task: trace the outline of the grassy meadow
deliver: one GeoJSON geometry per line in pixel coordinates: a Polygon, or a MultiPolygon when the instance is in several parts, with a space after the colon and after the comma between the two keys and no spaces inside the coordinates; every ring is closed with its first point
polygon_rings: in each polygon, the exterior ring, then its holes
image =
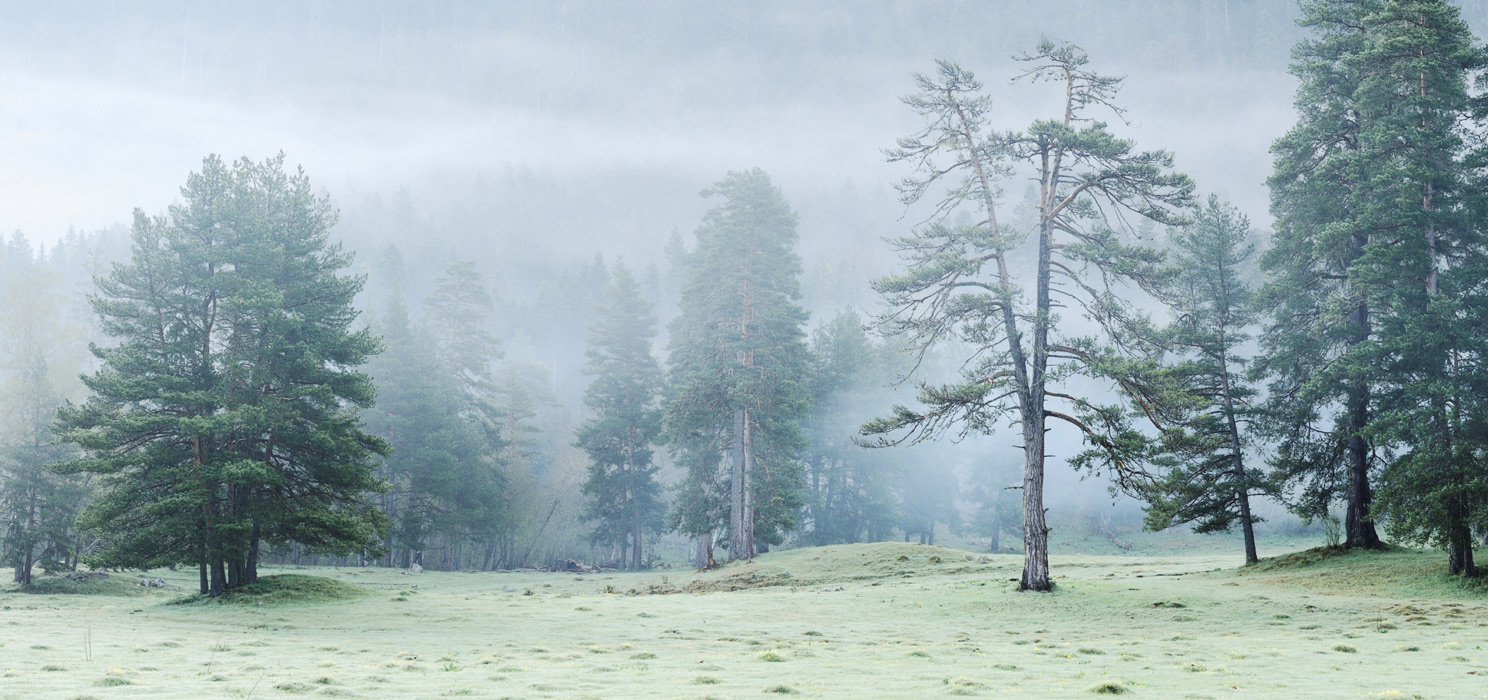
{"type": "Polygon", "coordinates": [[[239,698],[759,698],[792,695],[809,698],[1084,697],[1109,694],[1155,698],[1488,698],[1488,594],[1446,580],[1441,553],[1407,551],[1341,555],[1309,550],[1237,571],[1234,553],[1055,555],[1057,592],[1045,595],[1016,593],[1019,555],[984,555],[935,546],[886,543],[791,550],[763,555],[754,563],[703,573],[420,573],[370,569],[270,569],[281,577],[228,603],[194,600],[195,571],[155,572],[170,588],[141,589],[131,573],[83,583],[42,578],[46,593],[0,592],[0,699],[239,698]]]}

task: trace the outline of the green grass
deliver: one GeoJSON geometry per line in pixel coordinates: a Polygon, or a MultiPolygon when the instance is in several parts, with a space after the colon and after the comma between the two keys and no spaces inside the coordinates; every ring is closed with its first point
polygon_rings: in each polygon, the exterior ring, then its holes
{"type": "Polygon", "coordinates": [[[1445,558],[1440,552],[1394,548],[1377,551],[1364,551],[1319,547],[1272,558],[1234,572],[1238,576],[1256,576],[1275,585],[1305,588],[1327,593],[1344,594],[1357,591],[1389,591],[1402,596],[1423,596],[1457,598],[1481,598],[1488,594],[1488,576],[1465,582],[1461,577],[1445,577],[1445,558]]]}
{"type": "Polygon", "coordinates": [[[372,593],[368,589],[329,577],[297,574],[280,574],[261,577],[254,583],[216,598],[199,595],[194,595],[176,602],[182,604],[272,605],[318,603],[353,600],[372,593]]]}
{"type": "Polygon", "coordinates": [[[138,597],[173,595],[161,589],[143,587],[138,584],[139,579],[123,575],[115,574],[105,576],[91,577],[81,581],[70,580],[58,575],[33,576],[31,586],[15,586],[11,591],[37,595],[80,595],[103,596],[138,597]]]}
{"type": "Polygon", "coordinates": [[[0,697],[69,700],[80,697],[157,699],[343,697],[419,700],[438,697],[623,699],[728,697],[883,698],[986,697],[1083,698],[1114,693],[1139,698],[1402,697],[1471,698],[1488,696],[1488,596],[1445,577],[1441,553],[1302,554],[1240,569],[1234,552],[1053,556],[1057,593],[1029,594],[1014,591],[1021,557],[891,543],[782,551],[696,576],[680,571],[591,575],[427,572],[415,576],[373,568],[275,570],[233,604],[167,605],[195,585],[195,571],[161,572],[177,593],[148,599],[0,591],[0,697]],[[646,595],[691,584],[692,594],[646,595]],[[91,661],[82,644],[91,635],[91,661]]]}

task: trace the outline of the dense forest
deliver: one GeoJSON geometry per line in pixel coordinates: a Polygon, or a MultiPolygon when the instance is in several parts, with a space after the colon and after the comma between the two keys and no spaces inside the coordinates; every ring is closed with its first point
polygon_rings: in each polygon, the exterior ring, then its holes
{"type": "MultiPolygon", "coordinates": [[[[632,12],[600,3],[563,3],[496,16],[482,3],[432,2],[359,13],[356,3],[298,3],[262,13],[213,4],[168,27],[151,10],[19,9],[33,30],[6,54],[43,84],[91,75],[236,109],[260,99],[381,114],[416,96],[446,95],[452,132],[473,103],[515,120],[472,139],[513,141],[507,161],[460,161],[447,141],[398,140],[398,150],[440,153],[426,169],[372,157],[333,165],[335,129],[302,138],[309,156],[280,144],[247,153],[212,146],[172,175],[112,173],[130,206],[49,218],[25,184],[0,257],[0,553],[20,584],[45,571],[186,567],[212,597],[255,582],[260,564],[343,564],[442,570],[706,568],[787,547],[946,538],[1025,555],[1020,589],[1050,591],[1050,533],[1114,512],[1138,515],[1145,529],[1237,534],[1235,555],[1257,562],[1256,527],[1268,518],[1326,530],[1339,547],[1431,546],[1452,575],[1478,576],[1472,548],[1488,539],[1488,178],[1488,51],[1471,29],[1488,25],[1488,3],[1403,0],[1208,0],[1186,3],[1067,1],[885,5],[858,14],[811,2],[758,12],[673,5],[632,12]],[[1237,95],[1265,95],[1286,117],[1238,136],[1224,131],[1266,109],[1164,128],[1235,104],[1160,93],[1199,72],[1223,78],[1237,95]],[[712,80],[679,89],[630,72],[662,57],[740,89],[722,109],[712,80]],[[47,64],[43,44],[109,43],[138,28],[132,51],[76,53],[47,64]],[[772,58],[759,74],[739,75],[729,58],[763,50],[772,58]],[[564,135],[550,159],[523,140],[526,129],[564,135]],[[631,127],[645,156],[626,162],[609,140],[631,127]],[[652,110],[691,116],[657,125],[652,110]],[[1065,16],[1056,35],[1038,20],[1065,16]]],[[[353,117],[346,126],[386,136],[390,124],[353,117]]]]}

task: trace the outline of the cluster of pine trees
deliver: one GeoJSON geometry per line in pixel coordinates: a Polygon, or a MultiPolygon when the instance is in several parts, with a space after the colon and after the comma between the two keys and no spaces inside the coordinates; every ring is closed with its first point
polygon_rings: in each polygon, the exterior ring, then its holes
{"type": "Polygon", "coordinates": [[[1051,420],[1077,428],[1088,448],[1070,459],[1076,469],[1109,473],[1118,487],[1147,501],[1149,528],[1192,522],[1200,532],[1242,527],[1248,562],[1257,560],[1251,497],[1278,497],[1306,518],[1326,518],[1341,506],[1346,547],[1380,548],[1379,523],[1398,540],[1446,548],[1450,573],[1474,576],[1473,529],[1488,527],[1485,336],[1488,242],[1485,97],[1478,90],[1488,57],[1453,5],[1437,0],[1308,0],[1299,23],[1313,32],[1294,49],[1298,123],[1274,145],[1276,169],[1270,183],[1277,225],[1261,259],[1247,217],[1216,198],[1194,202],[1194,183],[1173,171],[1170,153],[1138,150],[1099,119],[1123,114],[1114,100],[1121,80],[1091,72],[1083,50],[1046,41],[1027,55],[1019,79],[1054,82],[1063,96],[1063,108],[1017,132],[994,129],[991,104],[974,75],[947,61],[904,102],[925,118],[925,130],[901,140],[888,157],[912,168],[899,187],[906,205],[935,197],[932,220],[898,242],[907,268],[876,283],[891,307],[881,320],[919,351],[953,339],[971,350],[961,382],[920,385],[921,409],[902,407],[864,427],[882,445],[930,438],[950,430],[985,433],[1009,421],[1019,427],[1024,455],[1024,590],[1050,589],[1042,488],[1051,420]],[[998,208],[1002,183],[1024,176],[1036,184],[1032,205],[1011,218],[998,208]],[[1120,398],[1104,405],[1091,398],[1091,381],[1120,398]],[[1142,299],[1169,309],[1155,316],[1142,311],[1142,299]],[[1158,225],[1171,233],[1165,245],[1151,238],[1158,225]],[[1267,468],[1246,463],[1259,452],[1267,468]]]}
{"type": "MultiPolygon", "coordinates": [[[[329,240],[337,214],[302,172],[286,170],[282,155],[262,162],[205,159],[165,215],[136,215],[124,261],[103,265],[100,242],[71,241],[46,255],[17,237],[5,249],[9,298],[31,300],[7,307],[5,383],[9,410],[4,467],[5,555],[25,583],[34,568],[194,566],[204,594],[217,595],[254,582],[261,562],[347,561],[405,567],[494,569],[547,564],[554,554],[544,541],[564,494],[547,503],[536,483],[553,467],[537,416],[556,401],[545,365],[509,355],[492,330],[499,308],[481,271],[472,262],[451,263],[412,309],[405,296],[397,249],[383,252],[375,294],[359,297],[366,277],[349,273],[354,258],[329,240]],[[91,290],[88,314],[58,313],[68,298],[55,271],[79,251],[90,251],[91,290]],[[91,358],[56,356],[68,333],[53,326],[78,316],[88,320],[70,344],[91,358]],[[357,306],[380,305],[362,325],[357,306]],[[80,384],[65,377],[81,365],[87,370],[80,384]]],[[[689,250],[677,235],[669,249],[676,300],[665,369],[657,356],[659,276],[652,268],[643,283],[623,264],[596,260],[574,281],[565,276],[540,294],[595,301],[584,338],[585,414],[570,436],[588,466],[571,494],[590,543],[621,566],[650,566],[660,537],[674,531],[693,538],[702,564],[712,561],[715,543],[739,559],[787,541],[838,543],[912,535],[932,542],[937,525],[959,525],[956,478],[945,468],[928,478],[892,456],[863,450],[850,437],[893,374],[895,345],[872,340],[858,314],[845,310],[807,335],[795,214],[765,172],[732,172],[704,195],[717,200],[689,250]]],[[[544,340],[518,337],[528,357],[544,340]]],[[[555,335],[553,348],[574,344],[555,335]]]]}
{"type": "Polygon", "coordinates": [[[35,568],[195,566],[205,595],[253,584],[260,561],[334,560],[407,567],[496,569],[548,564],[568,551],[551,545],[563,528],[590,544],[595,560],[638,570],[658,561],[657,543],[673,532],[702,567],[783,546],[914,538],[933,544],[938,527],[1022,540],[1024,590],[1050,590],[1044,481],[1057,427],[1084,440],[1068,463],[1143,501],[1149,529],[1242,530],[1247,561],[1257,560],[1254,499],[1277,499],[1308,520],[1341,517],[1341,546],[1375,549],[1390,539],[1444,548],[1450,573],[1475,577],[1474,539],[1488,524],[1488,194],[1488,53],[1444,0],[1306,0],[1299,23],[1312,34],[1293,49],[1298,123],[1273,146],[1272,230],[1265,246],[1246,215],[1174,170],[1172,153],[1141,149],[1102,120],[1123,118],[1118,79],[1094,71],[1083,49],[1046,40],[1024,55],[1016,81],[1052,84],[1058,108],[1017,131],[998,127],[992,102],[973,73],[945,60],[903,101],[924,123],[886,153],[909,172],[897,185],[902,203],[929,216],[894,243],[903,267],[873,283],[884,304],[874,319],[848,309],[812,322],[804,302],[796,213],[763,170],[733,171],[702,193],[712,204],[688,245],[674,233],[663,272],[595,259],[575,275],[553,274],[524,301],[496,298],[488,269],[457,259],[429,279],[406,281],[398,248],[384,249],[369,280],[331,237],[338,213],[282,155],[260,162],[206,158],[164,215],[136,213],[123,260],[105,267],[102,240],[71,235],[47,254],[17,235],[0,248],[0,554],[25,584],[35,568]],[[976,467],[966,509],[955,460],[883,448],[1007,429],[1020,436],[1021,484],[986,464],[976,467]],[[915,380],[920,404],[879,415],[893,384],[915,380]],[[93,276],[89,309],[71,309],[65,281],[93,276]],[[584,410],[549,419],[578,393],[584,410]],[[1027,188],[1020,204],[1004,206],[1012,184],[1027,188]],[[509,334],[502,314],[528,317],[509,334]]]}

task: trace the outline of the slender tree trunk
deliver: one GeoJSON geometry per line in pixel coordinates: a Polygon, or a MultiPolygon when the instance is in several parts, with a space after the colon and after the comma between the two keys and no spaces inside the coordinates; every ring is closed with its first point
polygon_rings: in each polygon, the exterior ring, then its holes
{"type": "Polygon", "coordinates": [[[29,586],[32,582],[32,570],[34,566],[35,548],[36,542],[31,540],[36,527],[37,499],[36,487],[30,490],[27,511],[27,520],[24,533],[25,554],[16,571],[15,580],[23,586],[29,586]]]}
{"type": "Polygon", "coordinates": [[[223,558],[219,552],[212,553],[212,562],[210,572],[210,586],[209,595],[214,598],[222,595],[226,590],[226,576],[223,558]]]}
{"type": "Polygon", "coordinates": [[[994,516],[989,546],[989,551],[993,553],[1000,551],[1000,531],[1002,527],[1000,516],[994,516]]]}
{"type": "Polygon", "coordinates": [[[244,585],[250,585],[256,583],[258,576],[259,553],[261,537],[261,527],[256,521],[252,527],[244,574],[244,585]]]}
{"type": "Polygon", "coordinates": [[[1051,232],[1047,221],[1040,230],[1038,281],[1036,299],[1038,316],[1034,322],[1034,336],[1031,373],[1027,394],[1022,401],[1025,465],[1023,492],[1024,525],[1023,530],[1025,564],[1018,589],[1026,591],[1048,591],[1053,588],[1049,575],[1048,546],[1048,530],[1043,503],[1043,489],[1045,462],[1046,417],[1045,408],[1045,369],[1047,365],[1047,340],[1050,305],[1051,232]]]}
{"type": "Polygon", "coordinates": [[[744,412],[744,440],[743,444],[744,466],[744,544],[743,557],[751,560],[756,555],[755,530],[758,512],[754,496],[754,491],[757,480],[753,446],[753,425],[751,412],[747,408],[744,412]]]}
{"type": "MultiPolygon", "coordinates": [[[[1219,367],[1222,381],[1221,386],[1231,452],[1234,476],[1236,480],[1236,494],[1244,542],[1246,562],[1251,563],[1259,562],[1249,498],[1249,487],[1232,394],[1231,377],[1229,370],[1225,351],[1221,349],[1219,359],[1219,367]]],[[[1222,335],[1220,342],[1222,349],[1225,341],[1222,335]]]]}
{"type": "MultiPolygon", "coordinates": [[[[1377,549],[1382,546],[1371,516],[1372,492],[1369,480],[1369,446],[1363,435],[1368,425],[1368,409],[1370,390],[1366,382],[1358,381],[1348,387],[1345,406],[1349,431],[1347,446],[1349,465],[1345,527],[1345,543],[1346,547],[1377,549]]],[[[1355,305],[1348,318],[1352,332],[1348,342],[1350,349],[1366,341],[1371,333],[1367,301],[1356,295],[1353,300],[1355,305]]],[[[1367,241],[1367,234],[1355,233],[1352,240],[1354,256],[1361,256],[1367,241]]]]}
{"type": "Polygon", "coordinates": [[[643,569],[642,561],[643,549],[643,523],[638,507],[635,517],[634,529],[632,535],[634,539],[632,559],[635,571],[639,571],[643,569]]]}
{"type": "MultiPolygon", "coordinates": [[[[199,573],[199,593],[206,596],[210,591],[209,585],[208,564],[208,557],[204,538],[198,547],[199,553],[199,561],[198,565],[199,573]]],[[[202,532],[205,533],[205,521],[199,521],[198,525],[202,532]]]]}
{"type": "Polygon", "coordinates": [[[1051,321],[1051,278],[1053,222],[1051,218],[1055,205],[1059,180],[1059,153],[1045,155],[1041,191],[1038,257],[1031,365],[1024,395],[1020,397],[1025,457],[1025,470],[1023,490],[1025,566],[1018,589],[1028,591],[1048,591],[1053,588],[1049,575],[1048,549],[1048,531],[1042,497],[1045,463],[1045,447],[1047,414],[1045,409],[1046,371],[1048,363],[1048,334],[1051,321]]]}
{"type": "Polygon", "coordinates": [[[747,421],[745,408],[735,408],[734,418],[733,453],[730,493],[730,560],[744,559],[745,544],[744,537],[744,506],[745,448],[744,427],[747,421]]]}

